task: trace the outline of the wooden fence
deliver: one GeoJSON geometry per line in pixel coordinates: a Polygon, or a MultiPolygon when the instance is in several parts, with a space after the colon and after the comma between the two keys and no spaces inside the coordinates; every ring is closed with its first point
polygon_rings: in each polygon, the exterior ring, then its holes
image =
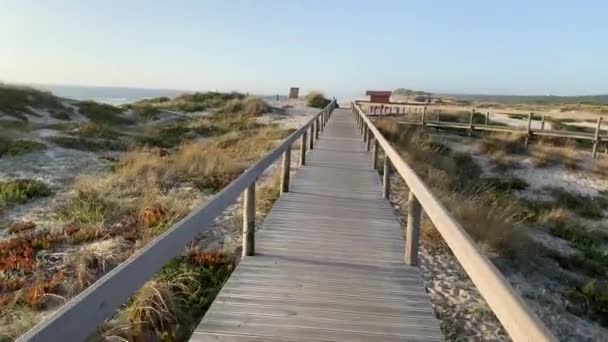
{"type": "Polygon", "coordinates": [[[375,168],[380,148],[384,153],[384,175],[383,194],[387,199],[389,195],[389,175],[391,167],[402,177],[410,191],[407,211],[408,215],[406,233],[405,264],[414,265],[418,264],[418,243],[420,232],[421,211],[424,211],[439,232],[503,326],[514,341],[553,341],[557,340],[529,308],[524,301],[495,267],[490,260],[481,253],[474,242],[449,212],[379,131],[357,103],[353,103],[353,112],[368,150],[372,150],[372,159],[375,168]]]}
{"type": "Polygon", "coordinates": [[[356,101],[360,108],[366,107],[371,116],[391,116],[399,120],[400,123],[411,125],[418,125],[424,127],[449,128],[466,130],[470,136],[475,130],[480,131],[490,131],[520,134],[524,136],[526,147],[533,136],[543,136],[583,140],[588,140],[593,143],[592,152],[593,159],[597,157],[598,147],[602,141],[607,142],[606,149],[608,153],[608,136],[600,136],[601,131],[602,117],[597,118],[594,132],[582,132],[561,130],[545,129],[545,115],[542,116],[540,122],[540,129],[532,128],[533,116],[533,112],[527,115],[526,127],[514,127],[491,124],[489,112],[483,114],[472,109],[469,113],[468,122],[441,121],[441,115],[435,115],[434,119],[430,118],[431,114],[427,112],[428,107],[423,104],[417,104],[405,103],[401,104],[395,103],[383,104],[364,101],[356,101]],[[484,115],[484,124],[474,122],[475,114],[484,115]],[[410,114],[420,118],[417,120],[408,120],[404,118],[410,114]]]}
{"type": "Polygon", "coordinates": [[[17,341],[83,341],[94,332],[96,328],[115,313],[119,306],[123,304],[169,261],[183,252],[185,247],[198,235],[209,229],[212,222],[217,217],[244,193],[243,255],[253,255],[255,251],[255,180],[270,166],[282,156],[282,181],[281,188],[283,192],[289,191],[289,182],[290,162],[292,145],[297,139],[301,139],[300,163],[304,165],[307,148],[312,148],[319,131],[323,130],[336,103],[335,98],[325,108],[315,115],[305,124],[289,136],[278,146],[265,157],[253,165],[208,202],[172,227],[64,305],[56,312],[20,337],[17,341]]]}

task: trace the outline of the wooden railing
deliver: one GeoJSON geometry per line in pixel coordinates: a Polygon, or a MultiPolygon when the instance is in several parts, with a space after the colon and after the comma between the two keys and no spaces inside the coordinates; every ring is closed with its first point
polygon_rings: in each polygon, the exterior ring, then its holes
{"type": "Polygon", "coordinates": [[[526,125],[521,127],[515,127],[500,125],[493,125],[490,116],[490,112],[482,113],[473,109],[469,113],[468,122],[441,121],[441,115],[437,114],[434,119],[427,113],[427,109],[434,105],[427,106],[426,104],[396,103],[376,103],[365,101],[356,101],[361,109],[368,108],[371,116],[381,116],[393,117],[399,120],[400,123],[425,127],[430,127],[460,129],[467,131],[470,137],[474,131],[489,131],[522,134],[525,138],[526,147],[533,136],[543,136],[574,139],[591,141],[593,145],[592,150],[592,157],[596,158],[600,142],[608,142],[608,136],[599,134],[601,133],[602,117],[597,116],[594,132],[585,132],[549,129],[545,129],[545,116],[543,115],[535,122],[540,122],[540,129],[531,127],[534,117],[534,113],[527,113],[526,125]],[[474,122],[475,114],[479,114],[484,115],[484,123],[478,123],[474,122]],[[407,120],[404,118],[411,114],[420,119],[407,120]]]}
{"type": "Polygon", "coordinates": [[[281,192],[289,191],[290,162],[292,145],[297,139],[301,139],[300,164],[304,166],[307,148],[312,148],[319,132],[323,130],[336,104],[335,98],[323,109],[288,137],[278,146],[262,159],[253,165],[221,191],[215,197],[172,227],[64,305],[56,312],[20,337],[17,341],[84,341],[107,318],[115,314],[118,307],[123,304],[171,259],[183,253],[185,247],[198,235],[209,229],[211,222],[239,198],[242,193],[244,197],[243,244],[243,255],[247,256],[255,254],[255,181],[265,170],[282,156],[281,192]]]}
{"type": "Polygon", "coordinates": [[[383,195],[388,199],[389,193],[389,176],[391,165],[402,178],[409,189],[408,214],[406,233],[405,262],[409,265],[418,265],[418,243],[419,239],[421,214],[423,210],[441,235],[490,307],[511,337],[515,341],[556,341],[556,339],[529,308],[524,301],[495,267],[490,260],[481,253],[474,242],[427,186],[415,173],[412,169],[373,124],[358,104],[354,103],[352,107],[364,141],[368,149],[373,151],[373,161],[377,161],[377,157],[380,147],[384,153],[383,195]]]}

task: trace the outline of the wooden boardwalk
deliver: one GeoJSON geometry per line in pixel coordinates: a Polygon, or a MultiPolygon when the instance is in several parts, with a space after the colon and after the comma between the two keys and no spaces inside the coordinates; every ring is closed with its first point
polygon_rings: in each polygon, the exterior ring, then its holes
{"type": "Polygon", "coordinates": [[[380,177],[372,168],[370,155],[361,141],[353,115],[349,110],[336,109],[314,149],[307,154],[307,163],[295,175],[290,189],[278,201],[256,235],[256,255],[244,258],[231,276],[192,336],[191,341],[438,341],[443,337],[425,291],[418,267],[405,267],[403,233],[389,202],[382,198],[380,177]]]}

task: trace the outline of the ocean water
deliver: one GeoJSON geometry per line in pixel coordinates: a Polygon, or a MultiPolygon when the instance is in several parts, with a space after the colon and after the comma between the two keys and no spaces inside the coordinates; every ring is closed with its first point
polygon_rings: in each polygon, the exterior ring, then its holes
{"type": "MultiPolygon", "coordinates": [[[[105,103],[117,106],[145,99],[164,96],[169,97],[174,97],[181,94],[195,92],[190,90],[161,89],[141,88],[119,87],[89,86],[57,85],[31,85],[35,88],[49,91],[58,96],[78,100],[91,100],[102,103],[105,103]]],[[[338,96],[339,103],[347,104],[353,100],[366,98],[350,94],[347,96],[338,96]]],[[[277,102],[276,95],[260,94],[250,94],[261,97],[270,102],[277,102]]],[[[278,101],[281,102],[287,99],[286,95],[281,94],[278,101]]],[[[206,90],[198,90],[203,92],[206,90]]],[[[248,94],[246,91],[242,93],[248,94]]]]}
{"type": "Polygon", "coordinates": [[[165,96],[170,97],[174,97],[180,94],[190,92],[182,90],[158,89],[115,87],[87,86],[56,85],[34,85],[35,88],[46,90],[51,92],[57,96],[79,100],[92,100],[97,102],[115,105],[121,105],[149,98],[165,96]]]}

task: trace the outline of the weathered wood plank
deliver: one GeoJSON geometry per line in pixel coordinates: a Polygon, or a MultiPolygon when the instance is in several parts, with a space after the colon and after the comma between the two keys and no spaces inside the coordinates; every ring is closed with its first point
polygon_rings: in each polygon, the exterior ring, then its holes
{"type": "Polygon", "coordinates": [[[196,341],[254,341],[258,339],[276,340],[339,341],[436,341],[442,337],[423,285],[419,270],[405,265],[403,259],[404,251],[403,232],[390,204],[383,196],[381,179],[372,167],[372,156],[365,152],[366,146],[358,136],[357,126],[352,114],[345,110],[336,110],[313,148],[306,156],[306,164],[298,170],[291,180],[290,191],[279,199],[256,235],[256,256],[243,259],[229,279],[191,338],[196,341]]]}

